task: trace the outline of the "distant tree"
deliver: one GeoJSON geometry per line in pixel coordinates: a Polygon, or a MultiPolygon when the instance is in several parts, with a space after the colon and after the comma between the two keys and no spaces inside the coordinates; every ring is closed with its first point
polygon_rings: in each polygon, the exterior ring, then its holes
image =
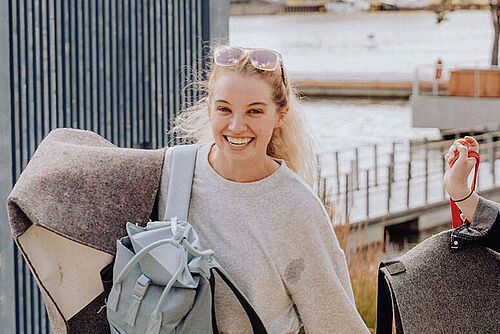
{"type": "MultiPolygon", "coordinates": [[[[493,42],[492,54],[491,59],[491,65],[494,65],[498,66],[499,52],[500,21],[500,1],[494,0],[490,0],[489,6],[491,13],[492,21],[494,29],[493,42]]],[[[437,22],[438,24],[444,20],[446,13],[454,10],[452,0],[441,0],[441,4],[435,11],[437,15],[437,22]]]]}

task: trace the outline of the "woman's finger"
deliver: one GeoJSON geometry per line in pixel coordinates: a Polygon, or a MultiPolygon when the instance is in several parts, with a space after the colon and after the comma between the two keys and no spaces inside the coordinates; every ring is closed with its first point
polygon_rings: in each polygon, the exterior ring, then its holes
{"type": "Polygon", "coordinates": [[[456,147],[456,145],[454,144],[452,144],[449,149],[448,152],[451,158],[452,157],[453,157],[456,147]]]}
{"type": "Polygon", "coordinates": [[[469,148],[470,145],[465,138],[461,138],[456,140],[455,139],[454,144],[455,146],[460,144],[468,148],[469,148]]]}
{"type": "Polygon", "coordinates": [[[452,167],[455,162],[458,158],[459,157],[459,153],[456,147],[456,145],[455,143],[451,145],[447,154],[448,154],[448,158],[447,161],[450,167],[452,167]]]}
{"type": "Polygon", "coordinates": [[[468,157],[468,148],[462,144],[461,143],[457,143],[456,147],[459,153],[458,160],[466,161],[468,157]]]}
{"type": "Polygon", "coordinates": [[[479,145],[475,138],[468,136],[467,136],[464,138],[470,146],[470,148],[469,149],[478,153],[479,153],[479,145]]]}

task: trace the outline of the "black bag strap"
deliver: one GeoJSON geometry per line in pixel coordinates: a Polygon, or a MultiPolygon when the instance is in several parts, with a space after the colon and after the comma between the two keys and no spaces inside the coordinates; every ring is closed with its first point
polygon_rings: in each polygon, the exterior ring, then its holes
{"type": "Polygon", "coordinates": [[[391,295],[390,290],[385,278],[385,275],[379,266],[378,276],[377,309],[376,334],[392,334],[393,313],[391,295]]]}
{"type": "Polygon", "coordinates": [[[377,302],[377,311],[376,334],[392,334],[393,318],[394,316],[395,324],[396,334],[404,334],[401,321],[398,305],[392,288],[383,269],[387,270],[389,274],[393,274],[396,275],[402,273],[406,270],[403,263],[398,261],[389,261],[385,262],[380,262],[378,273],[377,302]]]}
{"type": "MultiPolygon", "coordinates": [[[[173,147],[169,185],[166,208],[164,216],[164,220],[169,220],[176,215],[181,220],[187,220],[191,193],[192,183],[196,161],[196,157],[199,145],[182,145],[173,147]],[[174,193],[176,196],[169,196],[174,193]]],[[[212,326],[215,334],[219,334],[215,319],[214,295],[215,293],[214,274],[215,269],[226,284],[233,292],[244,309],[251,322],[254,334],[268,334],[261,320],[244,295],[238,289],[226,273],[216,265],[211,268],[210,285],[212,289],[212,326]]]]}
{"type": "Polygon", "coordinates": [[[251,323],[252,328],[254,334],[267,334],[267,330],[259,317],[255,311],[246,298],[237,288],[229,278],[218,267],[211,267],[210,285],[212,290],[212,325],[214,334],[218,334],[219,333],[216,322],[214,302],[215,288],[215,284],[214,271],[216,271],[225,283],[233,292],[244,309],[251,323]]]}

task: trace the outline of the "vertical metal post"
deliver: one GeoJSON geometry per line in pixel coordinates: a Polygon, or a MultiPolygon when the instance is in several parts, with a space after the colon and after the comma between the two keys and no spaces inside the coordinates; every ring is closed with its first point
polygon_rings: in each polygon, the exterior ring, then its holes
{"type": "Polygon", "coordinates": [[[0,257],[0,317],[1,331],[4,333],[17,333],[15,308],[16,302],[14,294],[15,289],[14,264],[15,259],[14,252],[14,248],[10,228],[8,222],[7,211],[5,203],[12,186],[12,182],[14,175],[12,156],[13,151],[11,119],[12,106],[11,93],[11,76],[9,48],[12,48],[12,34],[9,34],[12,25],[10,24],[9,15],[13,1],[0,1],[0,40],[9,43],[10,47],[6,46],[0,48],[0,102],[0,145],[0,257]]]}
{"type": "Polygon", "coordinates": [[[494,188],[495,182],[495,150],[494,145],[493,138],[492,134],[488,134],[487,140],[488,144],[488,153],[490,164],[490,172],[492,176],[492,183],[491,188],[494,188]]]}
{"type": "Polygon", "coordinates": [[[391,166],[388,166],[387,175],[388,175],[387,180],[387,212],[389,215],[390,211],[390,201],[392,194],[391,174],[391,166]]]}
{"type": "Polygon", "coordinates": [[[410,138],[409,143],[409,157],[408,159],[410,164],[409,175],[408,173],[410,180],[412,176],[411,171],[411,167],[413,156],[413,142],[410,138]]]}
{"type": "Polygon", "coordinates": [[[367,169],[366,172],[366,217],[368,220],[369,216],[370,208],[369,202],[370,198],[370,191],[369,174],[369,169],[367,169]]]}
{"type": "Polygon", "coordinates": [[[429,203],[428,202],[428,162],[429,164],[428,157],[428,141],[426,137],[425,140],[425,173],[424,171],[425,179],[425,191],[424,189],[425,195],[425,204],[429,203]]]}
{"type": "Polygon", "coordinates": [[[354,169],[353,171],[355,179],[355,184],[356,190],[358,190],[360,189],[359,184],[359,150],[356,146],[355,150],[354,169]]]}
{"type": "Polygon", "coordinates": [[[218,41],[227,42],[229,39],[229,13],[230,1],[226,0],[221,1],[219,0],[209,0],[207,1],[201,1],[202,5],[203,19],[203,31],[202,35],[204,41],[218,41]]]}
{"type": "Polygon", "coordinates": [[[407,183],[406,200],[406,205],[408,209],[410,205],[410,196],[411,178],[411,161],[408,161],[408,168],[407,183]]]}
{"type": "Polygon", "coordinates": [[[349,222],[349,174],[346,174],[345,177],[345,223],[348,224],[349,222]]]}
{"type": "Polygon", "coordinates": [[[392,150],[390,158],[390,162],[391,172],[390,177],[391,175],[391,182],[394,182],[395,178],[395,150],[396,144],[394,141],[392,144],[392,150]]]}
{"type": "Polygon", "coordinates": [[[352,190],[354,190],[355,189],[354,176],[353,176],[355,172],[355,161],[353,160],[351,160],[350,173],[351,178],[351,182],[352,190]]]}
{"type": "Polygon", "coordinates": [[[378,186],[378,155],[377,144],[375,144],[374,147],[374,181],[375,186],[378,186]]]}
{"type": "Polygon", "coordinates": [[[492,171],[493,187],[495,187],[496,183],[496,170],[495,166],[496,160],[496,149],[497,143],[495,142],[493,142],[493,144],[492,151],[493,149],[492,158],[493,156],[492,163],[492,171]]]}
{"type": "Polygon", "coordinates": [[[341,194],[340,193],[340,182],[339,165],[339,154],[337,150],[335,153],[335,164],[336,170],[337,188],[337,195],[341,194]]]}

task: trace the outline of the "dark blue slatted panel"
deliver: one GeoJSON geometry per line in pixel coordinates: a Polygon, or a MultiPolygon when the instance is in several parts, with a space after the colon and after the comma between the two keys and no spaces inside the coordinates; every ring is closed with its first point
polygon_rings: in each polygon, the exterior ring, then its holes
{"type": "MultiPolygon", "coordinates": [[[[121,147],[157,148],[165,146],[172,139],[167,137],[167,131],[175,114],[188,102],[200,96],[199,92],[182,89],[204,65],[201,60],[203,39],[208,39],[209,1],[194,0],[9,0],[10,77],[11,97],[12,185],[16,181],[40,142],[50,130],[59,127],[69,127],[92,130],[121,147]]],[[[14,249],[13,275],[15,303],[15,333],[50,333],[49,324],[41,296],[36,284],[18,250],[14,249]]]]}

